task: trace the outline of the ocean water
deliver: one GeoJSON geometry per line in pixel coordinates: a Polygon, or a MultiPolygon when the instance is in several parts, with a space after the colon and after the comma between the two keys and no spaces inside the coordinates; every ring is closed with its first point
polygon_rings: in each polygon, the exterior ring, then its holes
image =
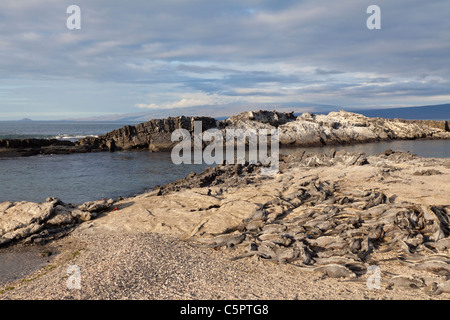
{"type": "Polygon", "coordinates": [[[53,196],[60,198],[63,202],[78,203],[105,198],[115,198],[119,196],[131,196],[145,191],[152,188],[184,177],[193,171],[198,173],[203,171],[208,166],[204,165],[176,165],[172,163],[170,153],[153,153],[145,151],[125,151],[111,153],[107,152],[61,155],[38,156],[0,159],[0,175],[2,179],[0,189],[0,201],[20,201],[24,200],[39,202],[45,201],[46,197],[53,196]]]}
{"type": "MultiPolygon", "coordinates": [[[[209,166],[204,164],[192,165],[188,164],[176,165],[172,163],[170,153],[153,153],[145,151],[125,151],[111,153],[107,152],[63,155],[53,155],[11,158],[0,158],[0,202],[7,201],[26,201],[43,202],[49,196],[57,197],[65,202],[79,204],[87,201],[105,198],[127,197],[152,189],[157,185],[161,185],[182,178],[193,172],[200,173],[209,166]]],[[[82,137],[100,135],[123,126],[129,123],[81,122],[12,122],[0,122],[0,138],[48,138],[57,137],[69,140],[76,140],[82,137]]],[[[339,150],[344,149],[349,151],[364,152],[368,155],[377,154],[388,149],[404,151],[409,151],[423,157],[450,157],[450,140],[418,140],[414,141],[402,141],[384,142],[335,147],[305,148],[310,151],[328,151],[332,148],[339,150]]],[[[299,150],[281,148],[280,152],[286,154],[299,150]]]]}
{"type": "Polygon", "coordinates": [[[93,137],[101,135],[124,126],[125,125],[133,125],[137,122],[122,123],[124,122],[95,122],[47,121],[0,121],[0,139],[29,138],[39,138],[44,139],[51,138],[74,141],[86,137],[93,137]]]}

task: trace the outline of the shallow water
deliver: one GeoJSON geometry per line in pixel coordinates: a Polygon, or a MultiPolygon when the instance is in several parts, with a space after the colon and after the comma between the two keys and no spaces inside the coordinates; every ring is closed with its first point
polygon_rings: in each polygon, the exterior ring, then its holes
{"type": "Polygon", "coordinates": [[[0,249],[0,286],[12,281],[14,281],[22,278],[46,265],[51,259],[42,254],[43,249],[35,246],[31,246],[29,247],[22,247],[6,248],[0,249]]]}
{"type": "Polygon", "coordinates": [[[280,148],[280,153],[285,154],[289,154],[297,152],[300,150],[305,150],[309,152],[328,152],[333,149],[337,151],[341,150],[345,150],[349,152],[363,152],[369,156],[378,154],[388,149],[396,151],[408,151],[421,157],[448,158],[450,158],[450,140],[401,140],[397,141],[388,141],[339,146],[326,146],[320,147],[298,148],[280,148]]]}

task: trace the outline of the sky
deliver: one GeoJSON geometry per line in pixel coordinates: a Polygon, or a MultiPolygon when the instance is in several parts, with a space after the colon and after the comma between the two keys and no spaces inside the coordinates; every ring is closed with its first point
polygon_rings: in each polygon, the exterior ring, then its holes
{"type": "Polygon", "coordinates": [[[75,118],[158,111],[162,115],[171,110],[195,110],[199,115],[212,111],[221,115],[236,111],[236,106],[255,109],[265,105],[288,104],[299,111],[314,111],[315,105],[330,105],[350,109],[381,108],[440,104],[450,102],[450,2],[446,0],[406,0],[386,1],[376,0],[306,1],[272,0],[224,1],[212,0],[128,0],[1,0],[0,5],[0,120],[31,118],[35,120],[75,118]],[[366,9],[371,5],[379,5],[381,29],[369,29],[366,22],[371,16],[366,9]],[[80,29],[69,29],[66,21],[73,15],[66,10],[71,4],[80,7],[80,29]]]}

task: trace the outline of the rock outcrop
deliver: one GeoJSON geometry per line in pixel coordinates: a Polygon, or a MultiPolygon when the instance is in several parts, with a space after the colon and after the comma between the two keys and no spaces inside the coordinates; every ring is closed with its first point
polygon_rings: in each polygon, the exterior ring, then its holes
{"type": "Polygon", "coordinates": [[[202,131],[213,128],[218,128],[224,132],[228,129],[258,130],[263,129],[279,129],[280,146],[314,146],[348,144],[388,140],[406,140],[426,138],[437,139],[450,139],[450,133],[446,131],[446,122],[439,122],[417,121],[411,122],[395,119],[369,118],[359,114],[344,111],[336,112],[331,112],[327,115],[317,115],[309,113],[305,113],[297,117],[292,113],[261,110],[246,112],[233,116],[226,120],[220,121],[211,118],[199,117],[182,117],[154,120],[134,126],[127,126],[109,133],[98,138],[89,138],[78,141],[76,144],[87,148],[104,150],[129,149],[149,149],[153,151],[170,151],[176,143],[171,141],[171,134],[174,130],[182,128],[192,133],[194,129],[194,120],[202,120],[202,131]]]}
{"type": "Polygon", "coordinates": [[[450,131],[449,121],[441,120],[442,121],[430,120],[399,120],[407,123],[413,123],[418,124],[422,126],[423,125],[433,128],[437,128],[448,132],[449,131],[450,131]]]}
{"type": "Polygon", "coordinates": [[[64,235],[79,223],[93,219],[101,212],[109,209],[113,203],[113,199],[87,202],[79,206],[64,203],[57,198],[49,197],[45,203],[21,202],[6,202],[0,203],[0,247],[11,243],[17,241],[23,240],[27,243],[32,243],[41,244],[47,241],[55,239],[64,235]]]}
{"type": "Polygon", "coordinates": [[[170,151],[177,142],[171,142],[171,133],[177,129],[186,129],[192,134],[194,131],[194,121],[201,121],[203,131],[209,129],[214,128],[218,125],[215,119],[208,117],[170,117],[166,119],[155,119],[133,126],[126,126],[108,133],[99,137],[81,139],[75,143],[78,146],[84,147],[93,151],[108,151],[138,149],[148,149],[151,151],[170,151]]]}
{"type": "Polygon", "coordinates": [[[145,149],[156,152],[161,151],[170,151],[179,142],[172,142],[171,137],[173,132],[177,129],[186,129],[192,136],[195,121],[202,121],[202,131],[214,128],[221,129],[224,133],[228,129],[237,129],[248,130],[279,129],[280,146],[295,146],[300,147],[360,143],[389,140],[434,139],[450,139],[448,121],[412,121],[395,119],[369,118],[359,114],[343,111],[331,112],[327,115],[317,115],[310,113],[304,113],[296,118],[293,113],[286,113],[262,110],[246,112],[233,116],[226,120],[218,121],[209,117],[170,117],[166,119],[154,119],[147,122],[132,126],[128,125],[101,136],[84,138],[74,143],[66,141],[39,139],[26,139],[0,140],[0,154],[26,156],[38,154],[50,154],[88,152],[145,149]]]}
{"type": "Polygon", "coordinates": [[[82,152],[84,149],[77,148],[73,142],[54,139],[0,139],[0,154],[3,156],[30,156],[40,154],[54,154],[78,152],[82,152]]]}
{"type": "Polygon", "coordinates": [[[272,129],[279,128],[280,146],[295,146],[299,147],[348,144],[390,140],[408,140],[425,138],[436,139],[446,139],[450,138],[450,133],[445,131],[445,125],[442,129],[435,126],[429,126],[429,122],[408,122],[403,120],[393,119],[369,118],[359,114],[343,111],[335,112],[331,112],[327,115],[317,115],[310,113],[304,113],[295,119],[292,118],[291,114],[286,114],[283,118],[276,112],[269,113],[265,111],[252,113],[252,116],[248,116],[248,113],[243,113],[242,116],[232,117],[225,122],[225,128],[240,128],[245,130],[252,129],[272,129]],[[285,119],[280,123],[276,123],[279,118],[285,119]],[[263,112],[264,116],[258,114],[263,112]]]}

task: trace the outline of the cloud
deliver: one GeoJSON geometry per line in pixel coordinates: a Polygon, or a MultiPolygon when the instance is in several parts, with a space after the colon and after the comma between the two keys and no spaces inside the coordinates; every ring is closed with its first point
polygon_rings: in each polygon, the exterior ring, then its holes
{"type": "Polygon", "coordinates": [[[325,70],[318,68],[316,68],[315,71],[316,74],[321,75],[327,75],[336,74],[340,74],[344,73],[343,71],[331,70],[325,70]]]}
{"type": "Polygon", "coordinates": [[[223,96],[215,94],[193,93],[187,93],[182,95],[181,99],[174,101],[161,104],[152,103],[148,104],[141,103],[134,105],[141,109],[175,109],[191,107],[197,106],[212,105],[221,105],[233,102],[236,102],[240,100],[232,97],[227,96],[223,96]]]}
{"type": "MultiPolygon", "coordinates": [[[[70,111],[61,101],[71,100],[74,105],[86,105],[99,112],[131,112],[137,108],[186,108],[194,104],[213,105],[242,102],[255,103],[302,101],[363,107],[372,100],[379,104],[392,104],[406,98],[419,103],[447,99],[450,79],[450,21],[447,16],[450,9],[450,3],[446,0],[427,2],[416,0],[378,1],[382,14],[382,29],[369,31],[366,26],[368,1],[350,0],[330,2],[325,7],[312,0],[294,1],[253,0],[244,2],[240,1],[174,0],[161,1],[77,0],[81,10],[81,30],[71,31],[66,28],[67,7],[73,3],[67,0],[8,0],[0,2],[0,73],[5,82],[26,84],[32,86],[52,85],[56,90],[45,90],[46,96],[39,96],[39,90],[21,90],[22,97],[38,103],[39,107],[60,112],[64,109],[70,111]],[[75,83],[92,102],[70,92],[75,83]]],[[[17,92],[7,88],[0,96],[0,114],[9,108],[17,92]]]]}

